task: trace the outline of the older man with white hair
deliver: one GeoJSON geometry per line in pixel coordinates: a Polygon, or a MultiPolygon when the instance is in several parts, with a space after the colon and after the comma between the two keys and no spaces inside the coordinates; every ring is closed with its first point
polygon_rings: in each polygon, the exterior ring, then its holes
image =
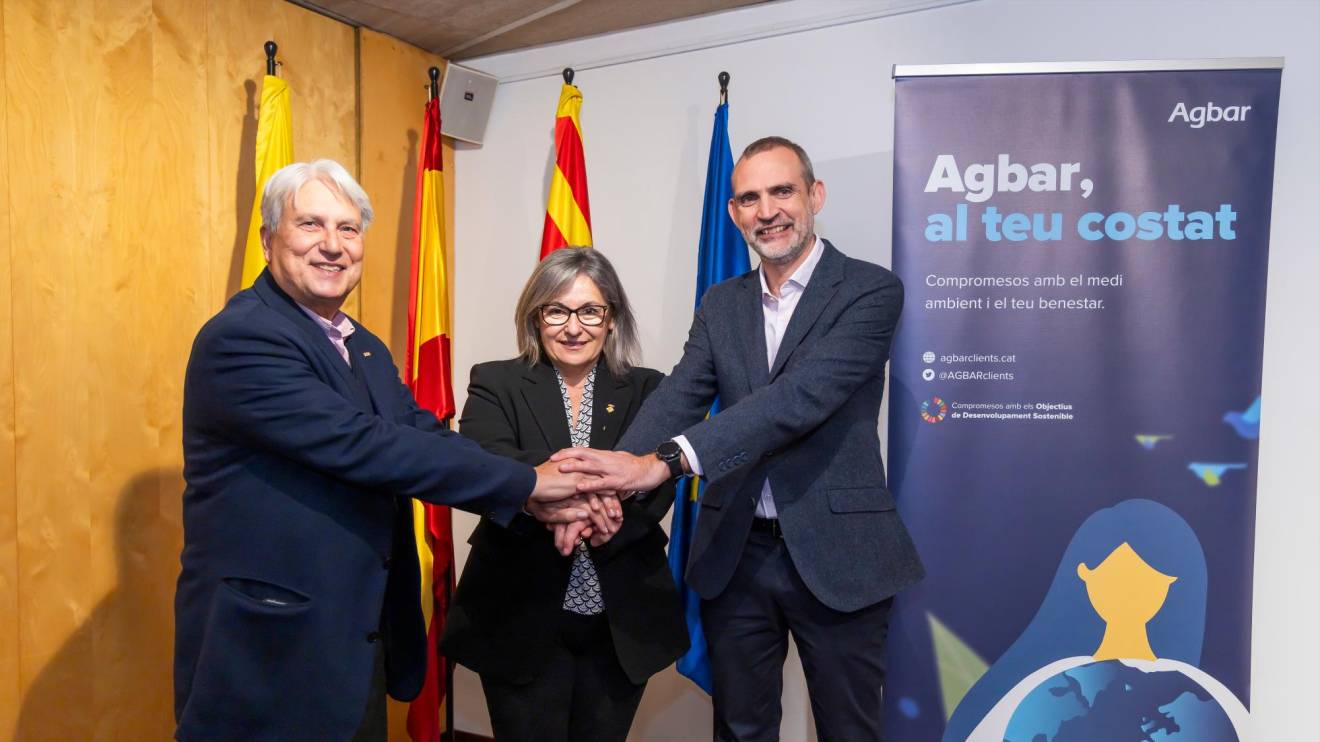
{"type": "Polygon", "coordinates": [[[263,192],[261,234],[268,267],[249,289],[240,292],[201,329],[195,341],[185,380],[183,422],[186,489],[183,496],[184,544],[176,596],[175,709],[179,740],[386,739],[384,692],[405,701],[418,694],[427,668],[410,498],[457,507],[505,523],[524,510],[550,523],[586,519],[595,512],[575,493],[579,475],[561,474],[553,463],[534,468],[490,453],[452,433],[414,403],[382,341],[339,310],[362,276],[363,234],[373,215],[367,195],[340,164],[327,160],[289,165],[272,176],[263,192]]]}

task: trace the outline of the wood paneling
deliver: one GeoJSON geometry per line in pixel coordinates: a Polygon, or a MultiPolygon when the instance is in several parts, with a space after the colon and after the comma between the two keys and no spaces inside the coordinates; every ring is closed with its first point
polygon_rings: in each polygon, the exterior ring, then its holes
{"type": "Polygon", "coordinates": [[[256,92],[264,66],[263,41],[272,38],[281,44],[282,74],[291,84],[297,158],[332,157],[356,171],[358,112],[355,29],[278,0],[0,0],[0,597],[0,740],[168,739],[172,733],[172,603],[181,543],[181,386],[193,335],[236,289],[241,247],[254,189],[252,166],[256,92]]]}
{"type": "Polygon", "coordinates": [[[172,730],[170,667],[171,601],[179,544],[180,441],[178,396],[191,335],[211,309],[203,291],[208,246],[206,122],[205,55],[205,6],[185,2],[5,0],[10,212],[24,215],[10,224],[15,403],[21,710],[16,735],[21,739],[167,738],[172,730]]]}
{"type": "MultiPolygon", "coordinates": [[[[402,373],[405,356],[411,251],[411,234],[422,123],[428,83],[427,70],[432,66],[444,67],[444,60],[391,37],[365,30],[361,31],[361,72],[363,80],[362,167],[361,181],[372,200],[376,216],[367,236],[368,251],[361,291],[363,297],[360,317],[366,326],[387,342],[402,373]]],[[[452,276],[453,255],[452,228],[448,232],[447,258],[452,276]]],[[[446,168],[446,195],[452,191],[452,171],[446,168]]],[[[452,164],[452,143],[446,140],[446,159],[452,164]]],[[[446,210],[446,219],[452,223],[452,200],[446,210]]]]}
{"type": "MultiPolygon", "coordinates": [[[[278,45],[279,74],[290,86],[295,160],[335,159],[356,175],[357,143],[357,114],[354,28],[280,0],[210,0],[206,29],[209,45],[207,71],[210,112],[210,145],[212,160],[210,202],[218,207],[212,211],[211,233],[215,237],[210,276],[214,301],[221,302],[239,289],[242,255],[255,188],[254,157],[257,106],[265,65],[264,42],[274,40],[278,45]]],[[[346,307],[352,314],[358,304],[355,296],[346,307]]]]}
{"type": "Polygon", "coordinates": [[[5,54],[3,13],[0,11],[0,738],[10,739],[17,719],[19,695],[18,586],[18,569],[16,517],[17,507],[14,478],[14,393],[13,382],[11,276],[9,217],[9,178],[5,94],[4,58],[5,54]]]}

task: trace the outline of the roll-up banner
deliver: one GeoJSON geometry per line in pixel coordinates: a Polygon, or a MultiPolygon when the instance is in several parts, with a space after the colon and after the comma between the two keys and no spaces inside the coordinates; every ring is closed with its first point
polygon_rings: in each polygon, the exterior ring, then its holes
{"type": "Polygon", "coordinates": [[[1274,153],[1282,59],[896,67],[893,264],[906,286],[906,306],[892,355],[890,446],[892,486],[929,572],[925,582],[897,597],[889,643],[885,739],[1016,742],[1145,740],[1210,742],[1245,738],[1249,721],[1252,576],[1263,331],[1274,153]]]}

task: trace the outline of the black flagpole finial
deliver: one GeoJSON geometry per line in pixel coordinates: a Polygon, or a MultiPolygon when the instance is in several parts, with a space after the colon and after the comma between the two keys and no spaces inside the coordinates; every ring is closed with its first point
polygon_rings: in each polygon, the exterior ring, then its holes
{"type": "Polygon", "coordinates": [[[275,76],[276,72],[276,66],[275,55],[279,46],[272,40],[264,43],[264,49],[266,56],[266,63],[267,75],[275,76]]]}
{"type": "Polygon", "coordinates": [[[721,71],[718,76],[718,80],[720,85],[720,96],[721,102],[727,102],[728,85],[731,78],[727,71],[721,71]]]}
{"type": "Polygon", "coordinates": [[[565,67],[562,73],[565,84],[572,85],[575,74],[574,70],[570,67],[565,67]]]}
{"type": "Polygon", "coordinates": [[[439,83],[438,83],[440,72],[438,67],[433,66],[429,68],[428,73],[430,81],[429,90],[430,99],[435,101],[439,96],[439,83]]]}

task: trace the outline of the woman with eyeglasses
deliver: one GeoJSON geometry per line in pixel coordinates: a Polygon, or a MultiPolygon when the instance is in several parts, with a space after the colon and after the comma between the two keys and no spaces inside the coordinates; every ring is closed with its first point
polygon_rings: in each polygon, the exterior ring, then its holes
{"type": "MultiPolygon", "coordinates": [[[[688,647],[688,636],[664,551],[667,539],[659,524],[674,500],[673,484],[622,500],[622,521],[573,545],[567,557],[557,550],[553,534],[530,516],[519,516],[507,529],[483,519],[469,540],[471,550],[446,620],[441,653],[480,675],[496,739],[500,742],[624,741],[649,677],[677,659],[688,647]]],[[[459,431],[489,450],[536,466],[568,446],[612,449],[663,374],[637,365],[639,345],[632,311],[611,263],[596,249],[570,248],[553,252],[539,263],[523,290],[514,313],[519,357],[474,366],[459,431]]]]}

